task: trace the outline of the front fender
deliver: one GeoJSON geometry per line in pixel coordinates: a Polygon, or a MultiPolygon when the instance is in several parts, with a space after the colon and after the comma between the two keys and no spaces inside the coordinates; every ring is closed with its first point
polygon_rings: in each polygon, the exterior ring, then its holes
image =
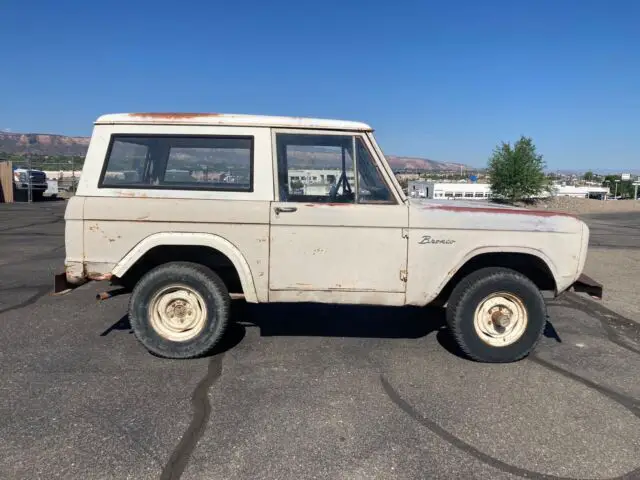
{"type": "MultiPolygon", "coordinates": [[[[441,282],[438,289],[438,293],[444,288],[447,283],[467,262],[480,255],[490,253],[519,253],[531,255],[536,257],[543,261],[549,268],[555,280],[558,287],[563,283],[558,274],[558,270],[553,260],[540,250],[531,247],[513,246],[485,246],[476,248],[467,252],[462,258],[458,259],[454,267],[450,270],[445,278],[441,282]]],[[[570,279],[566,282],[570,283],[570,279]]]]}
{"type": "Polygon", "coordinates": [[[407,288],[407,295],[406,304],[423,306],[436,299],[441,293],[449,282],[460,270],[465,264],[474,258],[484,254],[507,253],[517,253],[531,255],[537,257],[547,265],[555,281],[557,289],[560,291],[568,286],[574,280],[573,275],[566,278],[558,274],[557,264],[543,252],[533,247],[501,245],[486,245],[466,250],[450,251],[448,255],[443,252],[421,253],[425,250],[414,251],[412,256],[411,246],[409,255],[411,259],[409,270],[409,282],[407,288]],[[425,265],[425,268],[416,268],[416,265],[425,265]]]}

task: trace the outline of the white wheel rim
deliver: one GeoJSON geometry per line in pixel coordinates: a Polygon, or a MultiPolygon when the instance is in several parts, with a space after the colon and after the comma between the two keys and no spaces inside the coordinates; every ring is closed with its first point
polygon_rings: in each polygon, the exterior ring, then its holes
{"type": "Polygon", "coordinates": [[[152,298],[149,305],[149,317],[152,328],[161,336],[170,341],[182,342],[190,340],[197,336],[203,329],[207,320],[207,309],[203,297],[195,290],[185,285],[172,285],[159,290],[152,298]]]}
{"type": "Polygon", "coordinates": [[[528,321],[528,313],[521,299],[511,293],[501,292],[487,296],[477,307],[474,316],[474,325],[477,335],[486,343],[494,347],[502,347],[510,345],[519,340],[525,332],[528,321]]]}

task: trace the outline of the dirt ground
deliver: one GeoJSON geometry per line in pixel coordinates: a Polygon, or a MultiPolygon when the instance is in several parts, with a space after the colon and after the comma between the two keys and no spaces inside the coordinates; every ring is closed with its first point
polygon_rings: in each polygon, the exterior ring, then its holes
{"type": "Polygon", "coordinates": [[[562,197],[555,197],[547,200],[541,200],[533,205],[529,205],[528,208],[555,210],[581,215],[586,215],[602,213],[640,212],[640,201],[628,200],[601,200],[580,198],[562,197]]]}
{"type": "Polygon", "coordinates": [[[637,274],[640,270],[640,211],[621,211],[614,212],[591,214],[584,214],[579,216],[590,226],[590,246],[584,272],[605,285],[604,305],[612,310],[630,319],[640,322],[640,279],[637,274]]]}
{"type": "Polygon", "coordinates": [[[603,302],[605,306],[629,319],[640,322],[640,280],[638,276],[640,269],[640,250],[597,248],[590,248],[584,273],[604,284],[605,288],[603,302]]]}
{"type": "Polygon", "coordinates": [[[540,201],[533,205],[527,205],[527,208],[560,211],[576,215],[585,221],[590,227],[590,246],[584,273],[595,279],[605,286],[603,303],[610,309],[629,319],[640,322],[640,279],[637,274],[640,270],[640,201],[628,200],[601,200],[563,197],[557,197],[540,201]]]}

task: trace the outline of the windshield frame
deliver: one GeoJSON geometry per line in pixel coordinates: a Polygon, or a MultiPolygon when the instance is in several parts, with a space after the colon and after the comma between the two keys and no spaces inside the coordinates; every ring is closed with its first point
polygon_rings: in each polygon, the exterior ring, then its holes
{"type": "Polygon", "coordinates": [[[353,146],[355,149],[358,138],[362,142],[363,146],[369,154],[372,165],[380,175],[381,180],[390,193],[391,200],[382,202],[359,202],[359,175],[357,153],[354,152],[353,164],[354,164],[354,185],[352,185],[355,195],[353,205],[370,205],[385,206],[402,204],[406,203],[406,199],[402,193],[402,189],[398,190],[399,184],[393,181],[394,177],[392,171],[390,177],[388,164],[380,159],[379,149],[375,143],[375,140],[371,141],[370,132],[364,132],[349,130],[282,128],[271,128],[274,192],[274,197],[275,201],[282,201],[280,193],[279,163],[278,159],[277,142],[277,134],[308,135],[348,136],[352,138],[353,146]]]}

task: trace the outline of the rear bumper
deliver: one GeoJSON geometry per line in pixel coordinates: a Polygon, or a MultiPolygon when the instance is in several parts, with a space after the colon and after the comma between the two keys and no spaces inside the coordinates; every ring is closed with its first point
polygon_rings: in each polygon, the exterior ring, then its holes
{"type": "Polygon", "coordinates": [[[578,292],[586,293],[591,296],[598,299],[603,299],[603,285],[597,282],[593,279],[587,276],[588,275],[581,274],[579,278],[570,286],[570,290],[578,292]]]}
{"type": "Polygon", "coordinates": [[[54,275],[54,293],[59,293],[71,290],[85,284],[90,281],[104,281],[112,279],[112,273],[102,273],[92,272],[85,274],[82,270],[78,271],[74,270],[75,264],[68,264],[65,272],[54,275]]]}

